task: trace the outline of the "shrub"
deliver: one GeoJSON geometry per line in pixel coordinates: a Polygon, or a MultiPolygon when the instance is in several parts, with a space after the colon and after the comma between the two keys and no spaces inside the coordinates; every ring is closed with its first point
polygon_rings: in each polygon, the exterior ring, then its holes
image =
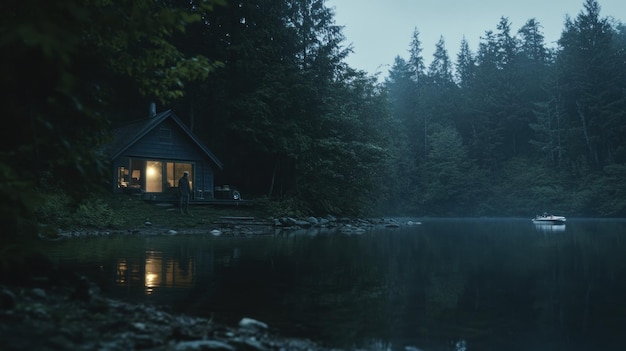
{"type": "Polygon", "coordinates": [[[46,224],[54,224],[61,226],[66,224],[70,221],[71,215],[71,198],[63,192],[56,192],[42,195],[42,200],[34,212],[39,223],[46,224]]]}
{"type": "Polygon", "coordinates": [[[111,228],[118,227],[122,225],[115,212],[106,202],[99,198],[94,198],[92,199],[88,199],[80,203],[77,208],[72,217],[72,224],[84,227],[111,228]]]}

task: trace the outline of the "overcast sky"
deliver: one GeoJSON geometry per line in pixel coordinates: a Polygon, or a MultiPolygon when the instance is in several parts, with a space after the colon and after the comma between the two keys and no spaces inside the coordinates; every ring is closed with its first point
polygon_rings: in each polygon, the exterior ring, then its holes
{"type": "MultiPolygon", "coordinates": [[[[336,24],[344,26],[345,45],[352,44],[354,52],[345,60],[351,67],[367,71],[371,74],[379,72],[385,77],[396,56],[407,58],[412,35],[416,28],[419,32],[423,50],[422,55],[427,65],[430,63],[437,41],[443,36],[448,54],[454,63],[462,38],[466,38],[472,52],[476,52],[481,38],[488,29],[497,32],[496,27],[502,17],[508,17],[513,34],[531,18],[535,18],[541,24],[547,46],[553,46],[554,41],[558,40],[563,29],[566,15],[574,19],[583,9],[584,0],[326,0],[326,6],[334,10],[336,24]]],[[[612,17],[626,22],[626,0],[599,0],[602,17],[612,17]]]]}

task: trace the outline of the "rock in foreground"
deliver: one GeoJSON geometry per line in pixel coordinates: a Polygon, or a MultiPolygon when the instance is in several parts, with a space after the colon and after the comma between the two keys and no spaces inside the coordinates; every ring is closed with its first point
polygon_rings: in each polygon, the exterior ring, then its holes
{"type": "Polygon", "coordinates": [[[77,296],[74,290],[67,288],[54,288],[12,287],[0,286],[0,338],[3,350],[97,350],[101,351],[156,350],[188,351],[197,350],[249,350],[253,351],[276,350],[330,350],[309,340],[288,338],[273,334],[263,322],[245,318],[239,327],[230,327],[217,324],[207,319],[171,314],[153,306],[145,305],[135,305],[106,298],[97,293],[84,294],[77,296]]]}

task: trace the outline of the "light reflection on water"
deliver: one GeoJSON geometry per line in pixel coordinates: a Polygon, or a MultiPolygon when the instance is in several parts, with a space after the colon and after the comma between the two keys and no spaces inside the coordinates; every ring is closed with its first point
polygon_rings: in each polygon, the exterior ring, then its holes
{"type": "Polygon", "coordinates": [[[179,236],[98,238],[51,243],[50,253],[58,262],[95,279],[111,297],[170,306],[173,311],[209,317],[232,325],[244,316],[259,319],[286,334],[321,340],[334,346],[375,350],[539,350],[585,350],[590,349],[621,350],[621,332],[626,330],[626,263],[622,238],[626,225],[625,221],[570,220],[563,226],[538,227],[526,219],[421,219],[422,225],[404,225],[396,229],[371,230],[359,235],[301,232],[248,237],[179,236]]]}
{"type": "Polygon", "coordinates": [[[538,231],[546,233],[551,233],[564,232],[566,229],[566,224],[555,224],[547,223],[549,224],[539,223],[534,223],[535,229],[538,231]]]}

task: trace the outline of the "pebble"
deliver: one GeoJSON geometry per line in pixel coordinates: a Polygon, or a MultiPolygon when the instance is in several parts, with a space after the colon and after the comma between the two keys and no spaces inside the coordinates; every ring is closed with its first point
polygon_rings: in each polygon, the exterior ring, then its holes
{"type": "Polygon", "coordinates": [[[92,302],[71,298],[71,287],[26,288],[0,285],[0,295],[3,308],[0,311],[0,320],[10,320],[10,323],[0,323],[0,338],[2,345],[0,349],[15,350],[87,350],[110,351],[133,350],[168,351],[198,351],[203,350],[232,351],[237,350],[260,351],[279,350],[308,351],[333,351],[310,340],[282,337],[274,332],[270,334],[268,325],[261,321],[246,317],[241,319],[237,328],[221,325],[204,318],[171,314],[151,305],[137,305],[107,298],[99,292],[94,292],[91,301],[96,300],[105,307],[94,309],[92,302]]]}

